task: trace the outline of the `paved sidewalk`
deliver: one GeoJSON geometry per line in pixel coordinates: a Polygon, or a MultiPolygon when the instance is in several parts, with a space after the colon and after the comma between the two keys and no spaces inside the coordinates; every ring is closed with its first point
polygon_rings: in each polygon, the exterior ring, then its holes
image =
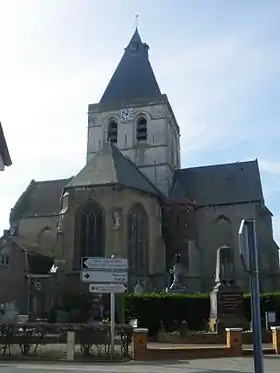
{"type": "MultiPolygon", "coordinates": [[[[29,363],[5,363],[0,361],[0,369],[1,373],[33,373],[76,372],[87,372],[100,373],[105,371],[108,373],[141,373],[145,372],[154,373],[230,373],[238,372],[243,373],[253,373],[253,361],[251,357],[245,358],[232,358],[193,360],[185,362],[181,361],[175,362],[146,362],[140,363],[136,362],[122,363],[117,363],[92,364],[90,365],[86,364],[44,363],[40,364],[36,363],[33,364],[29,363]]],[[[276,356],[267,356],[264,358],[265,366],[265,373],[280,373],[280,357],[276,356]]]]}

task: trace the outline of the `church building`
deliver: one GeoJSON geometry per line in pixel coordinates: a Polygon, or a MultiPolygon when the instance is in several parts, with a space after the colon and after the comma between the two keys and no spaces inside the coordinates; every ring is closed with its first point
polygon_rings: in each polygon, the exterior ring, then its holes
{"type": "Polygon", "coordinates": [[[181,168],[180,149],[180,128],[166,94],[161,92],[149,60],[149,46],[142,41],[136,29],[108,85],[99,102],[88,106],[88,132],[86,164],[78,174],[67,179],[40,181],[32,180],[11,210],[9,234],[25,242],[31,242],[41,247],[51,249],[55,259],[62,264],[67,278],[67,287],[74,292],[87,291],[88,287],[80,281],[81,257],[128,257],[129,277],[128,290],[132,291],[138,281],[145,291],[163,290],[170,285],[169,269],[174,263],[175,254],[180,254],[182,267],[184,271],[184,285],[188,292],[210,292],[214,284],[216,265],[216,254],[219,247],[227,244],[233,251],[234,282],[246,292],[249,286],[248,276],[243,269],[238,248],[238,228],[243,218],[256,220],[259,252],[261,291],[273,291],[278,289],[279,279],[279,266],[278,247],[273,238],[272,223],[272,214],[265,204],[257,160],[199,167],[181,168]]]}

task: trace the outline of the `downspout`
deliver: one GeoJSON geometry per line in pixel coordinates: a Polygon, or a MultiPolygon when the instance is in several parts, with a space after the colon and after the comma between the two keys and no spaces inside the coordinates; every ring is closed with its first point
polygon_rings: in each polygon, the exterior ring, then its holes
{"type": "MultiPolygon", "coordinates": [[[[29,276],[27,276],[27,304],[26,311],[28,315],[30,314],[31,304],[31,277],[29,276]]],[[[26,273],[29,274],[30,268],[29,269],[28,255],[27,251],[24,247],[23,249],[25,257],[26,267],[26,273]]]]}

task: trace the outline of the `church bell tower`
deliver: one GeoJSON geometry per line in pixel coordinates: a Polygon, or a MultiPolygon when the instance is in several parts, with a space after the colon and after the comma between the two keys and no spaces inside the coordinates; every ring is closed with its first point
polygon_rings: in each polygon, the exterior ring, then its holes
{"type": "Polygon", "coordinates": [[[137,28],[134,33],[99,103],[88,105],[88,128],[87,161],[88,163],[108,140],[114,143],[122,153],[131,159],[145,176],[163,193],[167,196],[172,185],[174,170],[180,168],[180,136],[179,127],[166,95],[161,92],[149,60],[149,46],[142,41],[137,28]]]}

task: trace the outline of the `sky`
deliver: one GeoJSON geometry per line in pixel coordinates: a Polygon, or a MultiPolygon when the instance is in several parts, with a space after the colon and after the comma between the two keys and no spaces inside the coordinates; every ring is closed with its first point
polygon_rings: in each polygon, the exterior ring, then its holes
{"type": "Polygon", "coordinates": [[[32,179],[41,180],[62,178],[74,175],[84,166],[86,158],[87,120],[87,104],[98,102],[135,29],[135,15],[139,14],[139,30],[142,40],[150,45],[150,59],[162,92],[167,93],[181,129],[182,167],[258,159],[266,204],[274,214],[273,221],[276,241],[280,244],[280,162],[280,108],[279,104],[280,90],[280,0],[272,0],[50,0],[0,0],[0,117],[12,159],[13,165],[1,173],[0,194],[0,232],[9,227],[9,211],[32,179]]]}

